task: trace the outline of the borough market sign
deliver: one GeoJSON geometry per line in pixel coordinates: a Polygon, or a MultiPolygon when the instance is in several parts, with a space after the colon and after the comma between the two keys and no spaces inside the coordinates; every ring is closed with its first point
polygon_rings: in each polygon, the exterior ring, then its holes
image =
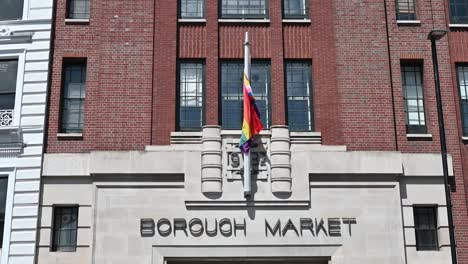
{"type": "MultiPolygon", "coordinates": [[[[140,231],[142,236],[155,236],[156,234],[161,237],[176,236],[180,235],[188,237],[188,236],[197,237],[203,236],[214,237],[220,235],[226,237],[247,236],[248,225],[245,218],[239,219],[221,218],[223,219],[192,218],[188,220],[184,218],[175,218],[171,219],[165,218],[158,219],[157,221],[151,218],[144,218],[140,220],[140,231]]],[[[282,222],[280,218],[275,221],[264,220],[264,233],[266,237],[283,237],[290,233],[300,237],[307,235],[312,236],[341,237],[344,231],[351,237],[353,225],[357,224],[356,218],[300,218],[294,221],[290,219],[282,222]]]]}

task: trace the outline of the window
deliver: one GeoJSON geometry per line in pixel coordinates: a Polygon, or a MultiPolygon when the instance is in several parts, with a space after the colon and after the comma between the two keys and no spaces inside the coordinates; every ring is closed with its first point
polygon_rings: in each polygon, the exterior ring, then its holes
{"type": "Polygon", "coordinates": [[[3,20],[21,20],[23,16],[23,4],[24,6],[23,0],[0,0],[0,21],[3,20]]]}
{"type": "Polygon", "coordinates": [[[0,127],[9,126],[13,124],[14,109],[15,105],[16,87],[18,67],[18,59],[12,59],[10,60],[0,60],[0,127]]]}
{"type": "Polygon", "coordinates": [[[67,5],[67,18],[70,19],[89,19],[90,15],[90,0],[68,0],[67,5]]]}
{"type": "Polygon", "coordinates": [[[205,8],[204,4],[205,0],[181,0],[180,3],[180,18],[204,18],[204,12],[205,8]]]}
{"type": "Polygon", "coordinates": [[[78,206],[57,206],[53,208],[53,225],[52,244],[51,251],[76,251],[77,238],[78,206]]]}
{"type": "Polygon", "coordinates": [[[313,118],[312,93],[311,68],[310,63],[302,62],[288,62],[285,64],[286,76],[287,103],[288,125],[291,131],[313,131],[313,118]]]}
{"type": "Polygon", "coordinates": [[[64,63],[63,91],[61,131],[65,133],[81,133],[83,129],[84,121],[85,87],[86,89],[86,62],[80,61],[73,61],[64,63]]]}
{"type": "Polygon", "coordinates": [[[457,24],[467,24],[468,22],[468,1],[464,0],[450,0],[450,23],[457,24]]]}
{"type": "Polygon", "coordinates": [[[203,122],[204,89],[205,91],[204,82],[204,64],[200,62],[183,62],[179,64],[179,113],[178,124],[179,130],[201,130],[203,122]]]}
{"type": "MultiPolygon", "coordinates": [[[[227,129],[238,130],[242,129],[243,109],[243,71],[244,67],[243,62],[223,62],[221,65],[221,98],[222,112],[221,116],[222,120],[222,128],[227,129]]],[[[265,62],[253,62],[251,69],[251,84],[257,106],[260,110],[262,123],[265,129],[268,129],[270,125],[270,107],[269,102],[271,82],[270,77],[270,64],[265,62]]]]}
{"type": "Polygon", "coordinates": [[[5,220],[6,204],[7,191],[8,183],[8,177],[4,177],[0,176],[0,249],[2,246],[5,220]]]}
{"type": "Polygon", "coordinates": [[[416,239],[416,247],[418,251],[427,250],[438,250],[437,224],[437,208],[434,206],[428,206],[426,207],[414,207],[414,219],[416,239]]]}
{"type": "Polygon", "coordinates": [[[423,90],[422,75],[422,67],[416,64],[401,64],[403,91],[405,104],[406,120],[406,126],[408,134],[422,134],[427,133],[425,117],[424,106],[423,90]]]}
{"type": "Polygon", "coordinates": [[[268,0],[222,0],[221,9],[221,17],[224,18],[268,18],[268,0]]]}
{"type": "Polygon", "coordinates": [[[286,18],[308,18],[308,0],[284,0],[283,3],[283,17],[286,18]]]}
{"type": "Polygon", "coordinates": [[[397,20],[416,20],[416,15],[415,0],[396,0],[397,16],[397,20]]]}
{"type": "Polygon", "coordinates": [[[468,135],[468,65],[457,65],[457,74],[460,98],[461,114],[463,131],[463,135],[466,136],[468,135]]]}

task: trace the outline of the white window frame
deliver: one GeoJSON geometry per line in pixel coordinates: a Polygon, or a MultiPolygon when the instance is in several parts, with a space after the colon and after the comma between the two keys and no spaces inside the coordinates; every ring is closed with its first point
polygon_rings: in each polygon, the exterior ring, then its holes
{"type": "Polygon", "coordinates": [[[25,63],[25,58],[26,52],[23,48],[22,50],[14,50],[0,51],[0,60],[14,59],[18,59],[18,66],[16,86],[15,97],[15,104],[13,116],[13,122],[11,126],[4,127],[0,129],[5,129],[15,128],[20,126],[21,110],[23,90],[24,77],[25,63]]]}
{"type": "MultiPolygon", "coordinates": [[[[4,163],[0,162],[0,175],[3,177],[6,176],[8,177],[8,181],[6,202],[5,209],[5,220],[3,238],[1,238],[3,241],[1,251],[1,263],[7,263],[9,255],[10,244],[11,236],[11,229],[13,206],[14,191],[14,187],[16,176],[16,168],[6,168],[1,166],[4,163]]],[[[10,166],[15,163],[12,159],[5,159],[10,166]]]]}

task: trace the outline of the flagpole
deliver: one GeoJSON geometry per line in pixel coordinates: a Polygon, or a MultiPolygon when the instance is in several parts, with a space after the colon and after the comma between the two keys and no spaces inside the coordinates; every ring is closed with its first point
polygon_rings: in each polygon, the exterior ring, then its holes
{"type": "MultiPolygon", "coordinates": [[[[251,163],[250,155],[250,151],[249,151],[245,153],[244,154],[244,174],[243,172],[244,180],[244,197],[249,197],[251,194],[251,171],[250,167],[251,163]]],[[[249,43],[248,32],[245,32],[244,54],[244,72],[248,79],[250,80],[250,45],[249,43]]]]}

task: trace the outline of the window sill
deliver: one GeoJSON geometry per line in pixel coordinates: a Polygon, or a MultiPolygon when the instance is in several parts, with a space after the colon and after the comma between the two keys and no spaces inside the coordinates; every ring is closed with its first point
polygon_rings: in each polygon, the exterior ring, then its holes
{"type": "Polygon", "coordinates": [[[90,20],[88,19],[65,19],[65,24],[89,24],[90,20]]]}
{"type": "Polygon", "coordinates": [[[218,19],[218,22],[223,23],[270,23],[270,19],[218,19]]]}
{"type": "Polygon", "coordinates": [[[310,19],[283,19],[282,22],[285,23],[304,23],[308,24],[312,22],[311,21],[310,19]]]}
{"type": "Polygon", "coordinates": [[[184,18],[182,19],[178,19],[178,22],[181,23],[206,23],[206,19],[192,19],[184,18]]]}
{"type": "Polygon", "coordinates": [[[468,136],[462,136],[461,140],[462,138],[462,141],[468,141],[468,136]]]}
{"type": "Polygon", "coordinates": [[[468,28],[468,24],[449,24],[449,27],[452,28],[468,28]]]}
{"type": "Polygon", "coordinates": [[[421,25],[421,21],[419,20],[397,20],[397,25],[400,26],[419,26],[421,25]]]}
{"type": "Polygon", "coordinates": [[[408,139],[432,139],[432,134],[408,134],[406,135],[408,139]]]}
{"type": "Polygon", "coordinates": [[[83,134],[81,133],[58,133],[57,136],[59,138],[82,138],[83,136],[83,134]]]}

